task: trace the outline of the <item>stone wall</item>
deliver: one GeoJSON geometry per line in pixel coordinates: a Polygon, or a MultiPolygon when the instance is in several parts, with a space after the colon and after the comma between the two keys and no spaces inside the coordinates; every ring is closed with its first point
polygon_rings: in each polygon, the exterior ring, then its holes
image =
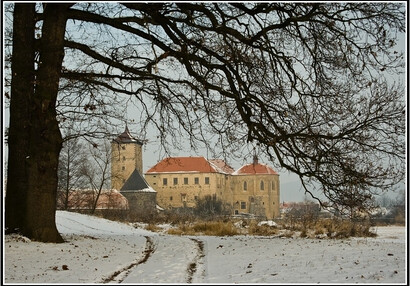
{"type": "Polygon", "coordinates": [[[126,191],[122,191],[121,194],[125,197],[126,197],[128,201],[129,211],[130,213],[140,215],[150,214],[156,211],[156,197],[157,193],[155,192],[126,191]]]}

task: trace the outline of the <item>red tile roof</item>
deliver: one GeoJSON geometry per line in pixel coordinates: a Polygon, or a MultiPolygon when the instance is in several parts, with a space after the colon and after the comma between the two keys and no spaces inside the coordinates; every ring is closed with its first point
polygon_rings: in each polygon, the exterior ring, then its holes
{"type": "MultiPolygon", "coordinates": [[[[99,198],[97,204],[96,209],[128,209],[128,202],[126,198],[116,190],[112,189],[110,190],[102,190],[99,198]]],[[[80,190],[74,190],[69,193],[68,204],[68,209],[92,209],[93,204],[96,197],[96,193],[94,190],[86,189],[82,189],[80,190]]],[[[63,208],[64,204],[64,197],[58,196],[57,204],[59,208],[63,208]]]]}
{"type": "Polygon", "coordinates": [[[219,159],[212,159],[208,161],[215,165],[218,170],[219,168],[219,172],[224,173],[232,174],[235,170],[224,161],[225,160],[219,159]]]}
{"type": "Polygon", "coordinates": [[[278,173],[268,166],[264,164],[257,163],[253,162],[255,163],[245,165],[238,169],[234,174],[234,175],[238,175],[253,174],[251,175],[258,174],[270,174],[277,175],[278,173]]]}
{"type": "Polygon", "coordinates": [[[172,157],[164,159],[148,170],[146,173],[164,173],[185,172],[190,172],[213,173],[219,173],[220,171],[217,167],[203,157],[172,157]]]}

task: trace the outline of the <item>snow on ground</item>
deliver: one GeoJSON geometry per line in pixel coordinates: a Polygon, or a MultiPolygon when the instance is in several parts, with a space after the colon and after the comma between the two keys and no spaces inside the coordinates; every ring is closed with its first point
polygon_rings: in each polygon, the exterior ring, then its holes
{"type": "Polygon", "coordinates": [[[48,244],[31,241],[24,237],[16,235],[6,235],[4,241],[3,283],[9,284],[18,283],[101,283],[164,284],[173,283],[184,284],[193,283],[197,284],[206,283],[218,284],[223,283],[270,284],[299,283],[336,283],[383,283],[407,284],[407,248],[405,227],[394,226],[374,228],[378,236],[374,238],[326,239],[290,238],[247,236],[242,235],[227,237],[201,236],[174,236],[152,232],[126,224],[80,214],[62,211],[58,211],[56,217],[57,227],[67,242],[62,244],[48,244]]]}

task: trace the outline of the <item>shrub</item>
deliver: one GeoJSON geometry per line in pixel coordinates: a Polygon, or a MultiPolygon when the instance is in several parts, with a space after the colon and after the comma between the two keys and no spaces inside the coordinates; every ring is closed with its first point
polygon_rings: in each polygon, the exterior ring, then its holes
{"type": "Polygon", "coordinates": [[[303,229],[300,234],[300,237],[304,238],[307,237],[307,230],[305,229],[303,229]]]}
{"type": "Polygon", "coordinates": [[[198,217],[204,219],[214,219],[215,217],[228,215],[230,213],[229,208],[221,199],[219,199],[214,195],[206,195],[206,196],[198,198],[196,201],[196,206],[193,210],[193,213],[198,217]]]}

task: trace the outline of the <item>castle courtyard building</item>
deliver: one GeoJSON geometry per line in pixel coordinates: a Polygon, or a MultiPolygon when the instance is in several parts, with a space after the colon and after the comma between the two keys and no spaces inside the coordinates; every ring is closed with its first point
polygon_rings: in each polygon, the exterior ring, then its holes
{"type": "Polygon", "coordinates": [[[148,170],[145,174],[145,179],[157,192],[157,201],[158,205],[164,208],[195,207],[197,199],[210,195],[215,195],[223,201],[228,182],[227,177],[232,170],[227,167],[224,169],[218,166],[219,162],[212,163],[203,157],[173,157],[164,159],[148,170]]]}
{"type": "Polygon", "coordinates": [[[247,214],[252,214],[256,216],[271,219],[280,215],[279,208],[279,175],[273,169],[266,165],[259,163],[255,156],[253,163],[245,165],[235,171],[222,160],[208,160],[203,157],[170,157],[161,161],[151,168],[144,174],[147,181],[157,192],[157,202],[159,206],[166,208],[195,207],[197,198],[202,198],[207,195],[215,196],[230,206],[232,210],[232,215],[247,214]]]}

